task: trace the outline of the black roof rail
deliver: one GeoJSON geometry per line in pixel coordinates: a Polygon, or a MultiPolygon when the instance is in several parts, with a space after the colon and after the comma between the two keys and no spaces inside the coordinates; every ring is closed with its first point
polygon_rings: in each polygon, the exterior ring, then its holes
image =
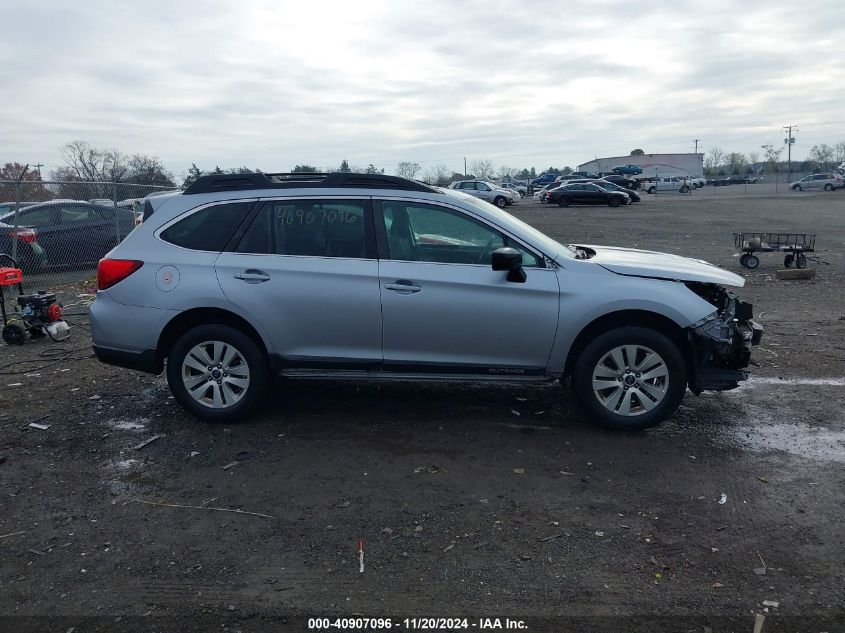
{"type": "Polygon", "coordinates": [[[259,173],[241,174],[215,174],[198,177],[183,193],[185,195],[229,191],[265,189],[312,188],[362,188],[389,189],[424,192],[437,192],[434,188],[419,182],[399,177],[380,174],[362,174],[345,172],[323,173],[259,173]]]}

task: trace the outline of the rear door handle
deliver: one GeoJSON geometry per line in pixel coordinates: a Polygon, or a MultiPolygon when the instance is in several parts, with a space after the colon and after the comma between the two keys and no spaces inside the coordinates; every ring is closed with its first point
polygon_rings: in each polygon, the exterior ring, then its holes
{"type": "Polygon", "coordinates": [[[394,291],[400,294],[413,294],[421,291],[421,287],[409,280],[401,279],[393,283],[385,284],[383,288],[394,291]]]}
{"type": "Polygon", "coordinates": [[[269,280],[270,276],[266,273],[260,270],[252,269],[248,269],[240,273],[235,273],[234,278],[253,284],[261,283],[269,280]]]}

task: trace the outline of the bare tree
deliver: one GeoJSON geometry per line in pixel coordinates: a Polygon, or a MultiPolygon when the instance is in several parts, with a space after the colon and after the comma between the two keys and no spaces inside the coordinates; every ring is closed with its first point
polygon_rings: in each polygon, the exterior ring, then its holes
{"type": "Polygon", "coordinates": [[[107,148],[98,149],[93,147],[85,141],[73,141],[62,147],[60,153],[68,168],[55,171],[61,175],[72,175],[74,180],[108,182],[120,182],[129,170],[129,163],[127,157],[118,150],[107,148]]]}
{"type": "Polygon", "coordinates": [[[402,161],[397,164],[395,171],[396,176],[413,180],[417,174],[421,169],[420,163],[406,161],[402,161]]]}
{"type": "Polygon", "coordinates": [[[845,162],[845,141],[841,141],[834,146],[835,160],[840,163],[845,162]]]}
{"type": "Polygon", "coordinates": [[[493,162],[488,159],[475,159],[469,163],[468,170],[477,178],[483,180],[488,180],[494,177],[495,169],[493,162]]]}
{"type": "Polygon", "coordinates": [[[741,173],[742,169],[747,165],[748,161],[745,155],[739,152],[732,152],[727,156],[726,160],[729,167],[730,173],[735,174],[741,173]]]}
{"type": "Polygon", "coordinates": [[[834,148],[827,144],[822,144],[813,146],[810,151],[809,158],[819,164],[821,168],[825,168],[828,163],[832,162],[834,155],[834,148]]]}
{"type": "Polygon", "coordinates": [[[775,146],[770,143],[763,146],[767,164],[767,172],[771,175],[776,173],[777,169],[777,163],[779,162],[783,149],[775,146]]]}
{"type": "Polygon", "coordinates": [[[426,182],[440,186],[448,185],[451,181],[452,171],[447,165],[441,163],[433,166],[427,169],[423,176],[423,178],[426,182]]]}
{"type": "MultiPolygon", "coordinates": [[[[128,161],[128,173],[126,176],[126,180],[133,183],[140,184],[166,186],[175,186],[172,176],[164,167],[159,157],[141,154],[134,154],[128,161]]],[[[242,173],[250,173],[254,170],[248,170],[242,173]]]]}
{"type": "Polygon", "coordinates": [[[518,169],[502,165],[498,170],[498,177],[501,179],[511,179],[516,177],[519,172],[518,169]]]}
{"type": "Polygon", "coordinates": [[[725,159],[725,153],[718,147],[712,147],[705,160],[705,165],[710,172],[715,175],[716,173],[723,163],[725,159]]]}

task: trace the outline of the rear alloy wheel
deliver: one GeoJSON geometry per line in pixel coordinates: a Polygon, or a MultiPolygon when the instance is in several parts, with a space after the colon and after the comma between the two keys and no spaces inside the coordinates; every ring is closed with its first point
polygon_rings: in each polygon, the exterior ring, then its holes
{"type": "Polygon", "coordinates": [[[175,398],[186,409],[197,417],[211,421],[235,421],[247,412],[259,399],[267,381],[268,374],[266,362],[255,342],[239,330],[223,325],[211,324],[196,327],[189,330],[178,339],[169,355],[167,369],[168,382],[175,398]]]}
{"type": "Polygon", "coordinates": [[[656,187],[649,187],[647,191],[650,194],[655,194],[656,192],[656,187]]]}
{"type": "Polygon", "coordinates": [[[833,186],[829,183],[824,186],[824,190],[827,191],[833,191],[833,186]]]}
{"type": "Polygon", "coordinates": [[[504,197],[500,196],[495,198],[494,203],[498,208],[503,209],[507,206],[507,199],[504,197]]]}
{"type": "Polygon", "coordinates": [[[573,381],[576,396],[592,421],[608,428],[619,430],[640,430],[656,425],[674,413],[681,401],[687,385],[686,370],[684,360],[676,344],[663,334],[645,327],[631,326],[611,330],[595,338],[582,352],[576,364],[573,381]]]}
{"type": "Polygon", "coordinates": [[[608,200],[608,205],[611,207],[619,207],[621,203],[618,197],[614,196],[613,196],[608,200]]]}

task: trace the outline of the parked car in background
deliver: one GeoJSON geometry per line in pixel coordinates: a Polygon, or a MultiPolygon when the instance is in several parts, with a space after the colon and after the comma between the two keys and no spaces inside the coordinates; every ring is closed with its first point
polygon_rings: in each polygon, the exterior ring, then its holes
{"type": "MultiPolygon", "coordinates": [[[[135,226],[135,215],[129,210],[76,201],[62,202],[50,202],[32,205],[20,210],[18,214],[18,224],[35,230],[38,244],[45,253],[46,259],[41,265],[71,265],[96,262],[131,232],[135,226]]],[[[14,212],[0,216],[0,223],[8,224],[14,220],[14,212]]]]}
{"type": "Polygon", "coordinates": [[[98,291],[89,313],[94,352],[101,361],[156,374],[164,371],[176,401],[195,416],[222,423],[242,422],[275,375],[302,379],[484,381],[495,383],[570,383],[589,420],[615,429],[638,430],[655,425],[675,413],[686,391],[730,390],[746,379],[752,346],[759,343],[763,329],[752,321],[752,306],[737,299],[725,286],[743,286],[744,278],[697,259],[634,249],[559,243],[502,210],[455,189],[441,189],[388,175],[320,174],[261,174],[201,176],[183,192],[152,201],[149,217],[98,265],[98,291]]]}
{"type": "Polygon", "coordinates": [[[586,171],[573,171],[569,176],[580,178],[599,178],[600,176],[594,172],[586,171]]]}
{"type": "Polygon", "coordinates": [[[638,175],[643,173],[643,170],[640,166],[631,164],[626,164],[624,165],[619,165],[612,168],[611,171],[617,174],[626,175],[628,174],[633,175],[638,175]]]}
{"type": "Polygon", "coordinates": [[[503,182],[499,184],[499,188],[500,187],[508,190],[517,192],[521,196],[527,195],[527,187],[523,185],[520,185],[509,182],[503,182]]]}
{"type": "Polygon", "coordinates": [[[838,189],[845,188],[845,181],[842,176],[836,173],[820,173],[806,176],[803,178],[788,185],[793,191],[816,190],[822,190],[831,191],[838,189]]]}
{"type": "Polygon", "coordinates": [[[659,191],[676,191],[680,193],[689,193],[691,186],[685,177],[661,177],[648,182],[644,187],[649,194],[654,194],[659,191]]]}
{"type": "Polygon", "coordinates": [[[581,183],[572,183],[553,189],[545,194],[547,204],[557,204],[563,207],[575,204],[604,205],[615,207],[630,203],[630,198],[626,194],[615,191],[610,191],[592,182],[585,182],[581,183]]]}
{"type": "Polygon", "coordinates": [[[449,188],[458,190],[491,203],[500,208],[503,208],[519,200],[519,193],[502,188],[492,183],[480,180],[453,181],[449,186],[449,188]]]}
{"type": "Polygon", "coordinates": [[[546,173],[530,181],[531,186],[543,186],[552,182],[555,182],[557,178],[557,174],[546,173]]]}
{"type": "MultiPolygon", "coordinates": [[[[15,210],[16,206],[16,202],[12,201],[13,202],[6,202],[0,203],[0,216],[4,216],[15,210]]],[[[20,202],[20,208],[23,208],[27,206],[30,206],[37,203],[31,202],[20,202]]]]}
{"type": "Polygon", "coordinates": [[[590,177],[579,174],[571,173],[573,174],[562,175],[558,176],[555,180],[556,183],[566,183],[570,181],[584,179],[590,177]]]}
{"type": "MultiPolygon", "coordinates": [[[[39,272],[47,263],[46,254],[38,242],[38,235],[36,230],[30,227],[18,226],[16,229],[14,225],[0,219],[0,252],[11,256],[14,252],[18,265],[26,272],[39,272]]],[[[0,261],[0,267],[9,266],[9,261],[0,261]]]]}
{"type": "Polygon", "coordinates": [[[559,187],[562,186],[560,182],[553,182],[547,184],[533,194],[533,199],[538,201],[542,203],[546,203],[545,195],[547,192],[559,187]]]}
{"type": "Polygon", "coordinates": [[[629,189],[640,189],[640,181],[637,179],[632,179],[623,175],[617,174],[606,174],[601,177],[607,181],[612,182],[622,187],[629,189]]]}
{"type": "Polygon", "coordinates": [[[615,191],[626,194],[629,199],[626,203],[641,202],[641,198],[635,191],[621,187],[612,182],[602,179],[579,179],[577,180],[572,180],[566,183],[568,185],[586,183],[592,183],[608,191],[615,191]]]}

